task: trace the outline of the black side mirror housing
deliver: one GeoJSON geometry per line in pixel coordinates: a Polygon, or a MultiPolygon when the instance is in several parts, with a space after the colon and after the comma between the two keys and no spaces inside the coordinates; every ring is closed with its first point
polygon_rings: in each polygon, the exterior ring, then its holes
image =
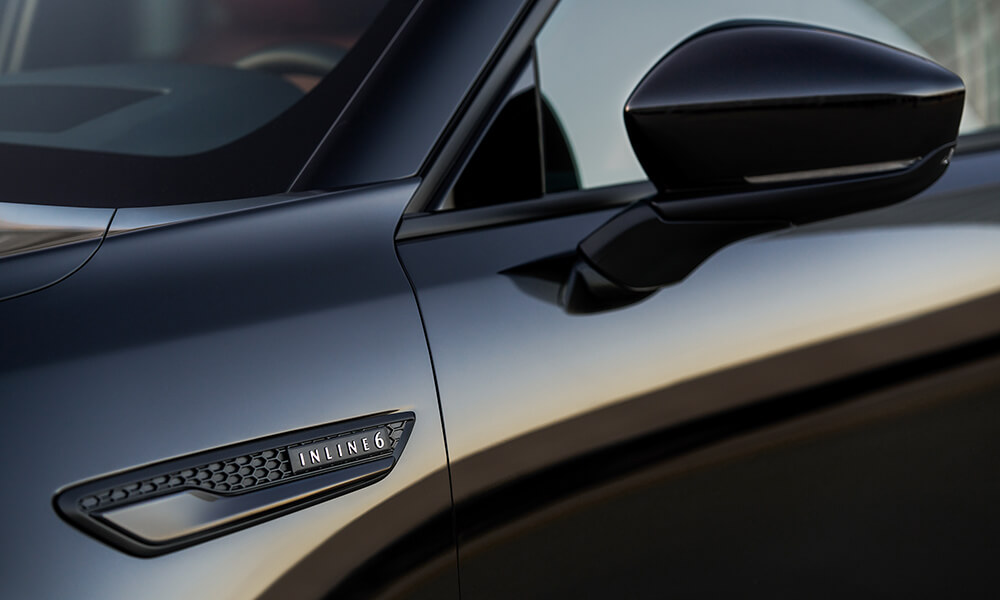
{"type": "Polygon", "coordinates": [[[625,105],[625,124],[636,155],[659,193],[628,208],[580,243],[578,265],[562,293],[568,308],[626,303],[686,277],[696,266],[727,244],[756,233],[890,205],[915,195],[939,178],[949,162],[957,138],[965,94],[961,78],[930,60],[866,39],[821,28],[789,23],[743,21],[720,24],[699,32],[674,48],[643,78],[625,105]]]}
{"type": "Polygon", "coordinates": [[[697,33],[667,54],[640,82],[625,105],[624,119],[635,153],[655,186],[662,192],[740,191],[785,183],[899,170],[955,141],[963,107],[964,87],[960,78],[934,62],[876,42],[828,30],[785,23],[732,22],[697,33]]]}

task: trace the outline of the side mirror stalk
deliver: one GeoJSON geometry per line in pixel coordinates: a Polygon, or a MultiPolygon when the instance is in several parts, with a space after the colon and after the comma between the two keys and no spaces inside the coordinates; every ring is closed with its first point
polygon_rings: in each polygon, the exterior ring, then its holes
{"type": "Polygon", "coordinates": [[[650,70],[625,104],[625,122],[636,156],[659,191],[656,196],[631,205],[579,243],[576,262],[561,292],[561,301],[569,312],[594,312],[634,302],[665,286],[680,282],[715,252],[732,243],[757,234],[895,204],[923,191],[943,174],[954,151],[964,98],[964,85],[959,77],[929,60],[872,41],[824,29],[791,23],[740,21],[713,26],[683,41],[650,70]]]}

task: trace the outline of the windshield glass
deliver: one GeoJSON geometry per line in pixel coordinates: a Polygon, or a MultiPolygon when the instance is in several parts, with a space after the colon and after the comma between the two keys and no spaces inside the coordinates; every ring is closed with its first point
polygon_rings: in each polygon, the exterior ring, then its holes
{"type": "Polygon", "coordinates": [[[406,9],[391,11],[388,6],[413,4],[397,0],[0,0],[0,201],[99,206],[133,206],[233,198],[284,191],[290,184],[399,24],[406,9]]]}

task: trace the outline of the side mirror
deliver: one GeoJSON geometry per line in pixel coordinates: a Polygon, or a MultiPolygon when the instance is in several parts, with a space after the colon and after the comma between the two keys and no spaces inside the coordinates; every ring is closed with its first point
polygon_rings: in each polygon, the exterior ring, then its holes
{"type": "Polygon", "coordinates": [[[954,148],[964,101],[964,85],[958,76],[929,60],[873,41],[825,29],[789,23],[738,21],[713,26],[692,36],[673,49],[643,78],[625,105],[625,123],[635,153],[659,194],[631,206],[586,238],[578,247],[579,259],[562,297],[570,310],[628,302],[686,277],[695,267],[724,246],[753,234],[898,203],[925,189],[944,172],[954,148]]]}

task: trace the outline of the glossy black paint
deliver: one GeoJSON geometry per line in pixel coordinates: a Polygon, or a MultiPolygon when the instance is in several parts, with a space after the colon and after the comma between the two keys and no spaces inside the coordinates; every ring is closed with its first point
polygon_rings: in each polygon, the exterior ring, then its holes
{"type": "Polygon", "coordinates": [[[926,59],[847,34],[793,24],[720,23],[693,36],[666,55],[643,79],[625,105],[625,122],[637,157],[661,193],[654,200],[638,203],[591,234],[579,246],[580,260],[568,278],[565,304],[575,312],[613,308],[642,297],[638,294],[680,281],[716,251],[737,240],[754,234],[894,204],[916,194],[941,177],[953,153],[964,101],[964,86],[958,76],[926,59]]]}
{"type": "Polygon", "coordinates": [[[689,38],[665,56],[640,83],[625,105],[625,124],[640,163],[658,188],[665,191],[736,190],[755,187],[745,178],[924,158],[956,139],[965,91],[961,79],[933,62],[884,45],[845,34],[801,25],[738,22],[718,25],[689,38]]]}
{"type": "Polygon", "coordinates": [[[945,172],[955,149],[947,145],[907,168],[886,173],[759,190],[753,188],[733,193],[681,199],[669,194],[662,194],[637,202],[586,237],[579,245],[580,262],[571,271],[567,285],[567,308],[573,311],[601,310],[614,307],[645,292],[681,281],[709,256],[735,241],[759,233],[892,205],[913,196],[931,185],[945,172]]]}
{"type": "Polygon", "coordinates": [[[649,202],[639,202],[616,216],[582,241],[578,247],[582,263],[571,275],[570,287],[575,281],[586,286],[597,298],[607,293],[599,288],[605,286],[604,281],[609,281],[611,289],[622,288],[629,292],[646,292],[680,281],[711,255],[733,242],[761,233],[787,227],[788,222],[777,220],[702,220],[666,221],[659,216],[649,202]],[[600,277],[586,276],[585,265],[593,268],[600,277]]]}
{"type": "Polygon", "coordinates": [[[418,213],[404,216],[396,236],[397,242],[435,235],[506,225],[578,213],[597,211],[608,208],[625,206],[653,195],[656,189],[647,181],[604,189],[571,191],[549,194],[537,200],[527,200],[511,204],[484,207],[460,211],[449,211],[434,213],[418,213]]]}

